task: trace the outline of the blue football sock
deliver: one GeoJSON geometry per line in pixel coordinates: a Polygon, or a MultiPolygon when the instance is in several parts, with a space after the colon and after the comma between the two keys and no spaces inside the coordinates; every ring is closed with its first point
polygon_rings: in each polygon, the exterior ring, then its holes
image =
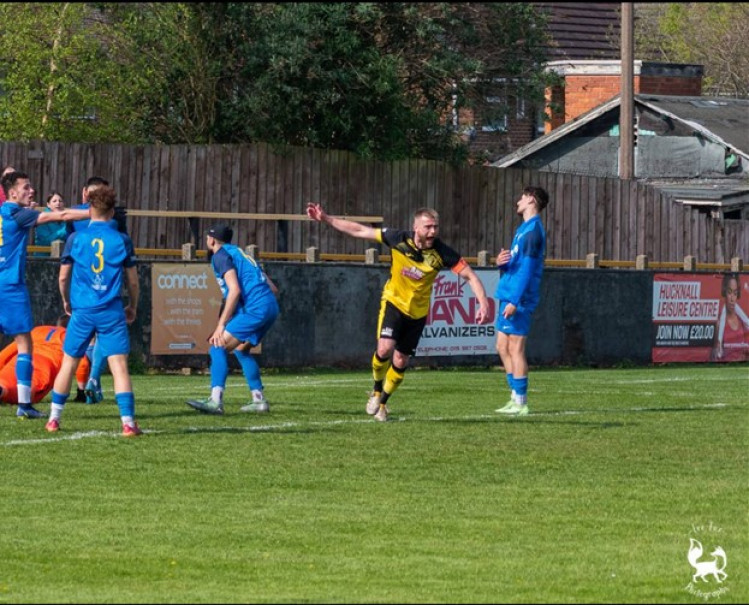
{"type": "Polygon", "coordinates": [[[134,418],[134,408],[135,404],[134,399],[134,394],[130,392],[115,393],[115,398],[121,417],[127,417],[134,418]]]}
{"type": "Polygon", "coordinates": [[[211,360],[211,387],[219,387],[224,388],[227,380],[229,370],[227,357],[225,349],[222,347],[211,346],[209,353],[211,360]]]}
{"type": "Polygon", "coordinates": [[[260,369],[258,364],[253,355],[246,351],[235,349],[234,354],[241,366],[248,385],[251,391],[262,390],[263,387],[260,375],[260,369]]]}

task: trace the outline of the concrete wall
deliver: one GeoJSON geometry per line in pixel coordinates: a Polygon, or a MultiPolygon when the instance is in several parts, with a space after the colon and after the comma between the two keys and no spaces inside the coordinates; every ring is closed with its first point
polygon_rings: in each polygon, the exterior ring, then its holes
{"type": "MultiPolygon", "coordinates": [[[[342,263],[263,262],[264,267],[281,291],[281,315],[264,340],[259,361],[263,367],[305,367],[320,366],[368,369],[375,344],[381,290],[388,276],[389,266],[342,263]]],[[[572,269],[546,268],[542,288],[542,301],[536,313],[527,347],[528,361],[534,365],[608,365],[620,363],[649,364],[651,356],[652,272],[609,269],[572,269]]],[[[144,368],[167,369],[208,367],[208,357],[203,355],[150,356],[151,287],[150,264],[140,263],[141,293],[139,317],[131,329],[133,372],[144,368]]],[[[53,323],[62,309],[57,285],[58,263],[51,259],[30,258],[27,275],[36,324],[53,323]]],[[[414,365],[499,365],[497,355],[414,358],[414,365]]],[[[497,270],[476,268],[477,272],[497,270]]]]}

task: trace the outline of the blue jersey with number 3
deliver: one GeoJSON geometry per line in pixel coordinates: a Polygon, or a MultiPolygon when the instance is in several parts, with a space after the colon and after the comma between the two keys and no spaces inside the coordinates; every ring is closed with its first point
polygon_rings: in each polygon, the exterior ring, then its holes
{"type": "Polygon", "coordinates": [[[134,266],[137,260],[132,242],[129,236],[116,230],[110,222],[92,221],[88,228],[75,232],[67,241],[61,259],[61,264],[73,264],[70,295],[72,309],[92,309],[103,308],[116,298],[121,298],[123,282],[123,269],[134,266]]]}

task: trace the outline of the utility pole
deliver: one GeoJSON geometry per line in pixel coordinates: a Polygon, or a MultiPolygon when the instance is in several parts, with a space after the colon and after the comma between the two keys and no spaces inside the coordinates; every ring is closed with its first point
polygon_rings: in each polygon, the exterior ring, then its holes
{"type": "Polygon", "coordinates": [[[633,59],[634,35],[633,3],[624,2],[621,6],[621,54],[620,117],[619,178],[624,179],[632,179],[634,175],[634,102],[633,59]]]}

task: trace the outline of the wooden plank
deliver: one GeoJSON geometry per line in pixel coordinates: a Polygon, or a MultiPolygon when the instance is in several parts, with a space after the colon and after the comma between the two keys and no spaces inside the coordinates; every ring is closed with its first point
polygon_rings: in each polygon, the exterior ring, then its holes
{"type": "MultiPolygon", "coordinates": [[[[143,150],[142,165],[140,173],[141,177],[140,190],[141,196],[135,199],[143,200],[143,206],[148,207],[152,204],[152,199],[151,186],[152,180],[151,176],[152,162],[152,158],[154,151],[154,146],[145,146],[143,150]]],[[[149,221],[145,221],[140,225],[136,224],[135,229],[131,233],[137,229],[138,237],[134,242],[137,247],[148,247],[147,244],[151,241],[148,237],[149,221]]]]}
{"type": "Polygon", "coordinates": [[[515,226],[514,225],[516,215],[514,202],[516,198],[515,183],[516,169],[505,169],[505,176],[503,186],[501,206],[502,221],[501,226],[501,234],[497,252],[499,252],[502,248],[509,249],[512,241],[515,226]]]}
{"type": "MultiPolygon", "coordinates": [[[[228,206],[228,210],[233,213],[238,212],[240,208],[239,195],[240,191],[241,155],[238,147],[233,145],[224,147],[224,153],[228,187],[226,194],[226,202],[228,206]]],[[[246,224],[233,220],[231,224],[235,234],[233,242],[240,247],[244,247],[248,242],[244,228],[246,224]]]]}
{"type": "MultiPolygon", "coordinates": [[[[167,192],[168,207],[172,208],[183,199],[185,199],[184,186],[185,177],[182,173],[184,162],[183,145],[171,145],[169,150],[168,159],[167,192]]],[[[164,225],[166,240],[166,247],[171,248],[179,248],[181,244],[191,240],[190,236],[184,221],[165,220],[164,225]]]]}
{"type": "MultiPolygon", "coordinates": [[[[251,212],[256,212],[259,206],[259,201],[261,194],[259,187],[259,178],[258,174],[259,168],[259,156],[260,150],[258,145],[251,145],[245,161],[248,163],[243,167],[246,174],[247,185],[249,188],[247,209],[251,212]]],[[[246,237],[249,243],[257,244],[258,236],[258,222],[247,224],[246,237]]]]}
{"type": "Polygon", "coordinates": [[[638,185],[636,180],[633,179],[626,182],[628,223],[627,244],[624,259],[634,261],[637,253],[637,232],[638,218],[637,189],[638,185]]]}
{"type": "MultiPolygon", "coordinates": [[[[160,153],[159,168],[157,175],[159,185],[158,192],[158,201],[157,205],[159,209],[168,210],[170,201],[170,190],[171,154],[172,146],[161,146],[159,149],[160,153]]],[[[155,237],[152,241],[157,242],[157,246],[168,248],[167,241],[167,234],[166,217],[162,214],[156,221],[156,228],[155,237]]]]}
{"type": "Polygon", "coordinates": [[[570,215],[569,230],[567,238],[570,242],[569,253],[565,258],[574,259],[578,259],[587,252],[580,247],[582,234],[581,229],[581,207],[584,195],[582,191],[582,177],[579,175],[571,175],[570,182],[570,215]]]}
{"type": "Polygon", "coordinates": [[[621,232],[622,227],[621,222],[621,193],[622,185],[620,179],[612,179],[612,184],[611,215],[612,233],[610,253],[606,256],[612,260],[621,260],[621,253],[620,255],[622,235],[621,232]]]}
{"type": "Polygon", "coordinates": [[[647,207],[645,221],[645,231],[644,235],[646,242],[646,253],[650,262],[658,261],[660,258],[659,244],[658,239],[663,236],[660,227],[660,206],[657,194],[653,187],[648,186],[646,189],[646,201],[647,207]]]}
{"type": "Polygon", "coordinates": [[[574,181],[575,175],[562,174],[563,184],[563,215],[561,224],[562,228],[561,235],[561,250],[562,258],[573,258],[572,251],[572,241],[571,232],[573,209],[573,193],[574,181]]]}
{"type": "Polygon", "coordinates": [[[494,247],[494,235],[496,231],[497,221],[497,214],[496,201],[498,170],[484,167],[482,173],[484,183],[482,192],[483,198],[482,203],[485,210],[483,215],[481,236],[478,241],[476,247],[478,251],[485,250],[490,256],[496,254],[494,247]]]}
{"type": "MultiPolygon", "coordinates": [[[[274,193],[275,184],[274,182],[275,176],[272,158],[272,151],[269,145],[263,143],[258,145],[258,152],[257,161],[258,165],[257,176],[257,207],[258,213],[270,213],[273,209],[272,197],[274,193]]],[[[262,251],[274,251],[267,240],[266,233],[265,224],[261,222],[255,226],[255,243],[262,251]]]]}
{"type": "MultiPolygon", "coordinates": [[[[295,199],[295,191],[297,176],[297,170],[298,154],[295,150],[291,150],[283,157],[282,170],[280,176],[283,195],[283,201],[279,210],[283,213],[293,213],[296,208],[295,199]]],[[[280,252],[287,252],[289,249],[290,227],[290,223],[283,221],[276,222],[276,250],[280,252]]]]}
{"type": "MultiPolygon", "coordinates": [[[[250,150],[248,146],[240,146],[235,149],[236,156],[233,170],[236,170],[236,175],[233,174],[233,178],[236,178],[236,196],[237,212],[248,212],[250,208],[250,176],[248,168],[250,150]]],[[[250,224],[242,222],[237,237],[240,246],[245,246],[253,243],[254,240],[250,238],[249,231],[250,224]]]]}
{"type": "Polygon", "coordinates": [[[669,203],[671,207],[673,226],[671,233],[673,240],[674,247],[672,251],[672,257],[668,260],[679,261],[683,261],[684,257],[686,253],[685,248],[684,227],[685,215],[684,207],[670,199],[669,203]]]}
{"type": "MultiPolygon", "coordinates": [[[[196,146],[192,145],[185,146],[184,168],[185,172],[184,195],[182,199],[186,211],[196,211],[196,190],[197,168],[197,153],[196,146]]],[[[196,246],[198,249],[203,247],[204,243],[200,233],[194,233],[190,227],[189,232],[189,242],[196,246]]]]}
{"type": "MultiPolygon", "coordinates": [[[[204,218],[232,220],[310,220],[307,214],[263,213],[188,211],[181,211],[128,209],[127,214],[134,217],[158,217],[189,218],[193,217],[204,218]]],[[[384,220],[382,216],[360,216],[338,215],[330,214],[335,217],[346,219],[354,222],[367,223],[382,223],[384,220]]]]}
{"type": "Polygon", "coordinates": [[[578,254],[576,258],[581,259],[585,259],[588,253],[593,251],[595,241],[593,236],[595,225],[595,193],[596,189],[595,178],[582,178],[580,184],[581,188],[580,209],[580,218],[578,254]]]}
{"type": "MultiPolygon", "coordinates": [[[[321,150],[313,148],[309,148],[309,181],[305,184],[306,190],[305,189],[306,201],[309,203],[321,203],[320,190],[320,166],[321,150]]],[[[314,223],[305,229],[304,250],[310,247],[321,247],[322,224],[314,223]]]]}

